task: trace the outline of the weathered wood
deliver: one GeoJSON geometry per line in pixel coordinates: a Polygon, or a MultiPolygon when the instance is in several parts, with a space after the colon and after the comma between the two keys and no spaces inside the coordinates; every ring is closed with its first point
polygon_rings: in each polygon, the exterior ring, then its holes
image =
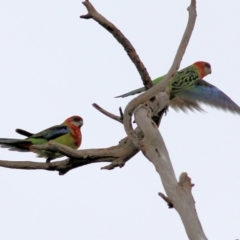
{"type": "Polygon", "coordinates": [[[151,109],[146,105],[140,105],[134,112],[135,121],[143,132],[144,138],[140,141],[139,146],[142,152],[149,160],[154,165],[156,170],[160,177],[165,190],[167,195],[168,204],[172,204],[172,205],[176,210],[179,214],[181,218],[189,239],[200,240],[207,239],[204,233],[199,219],[195,207],[195,202],[191,192],[192,186],[190,179],[185,172],[181,174],[179,182],[177,181],[169,155],[163,139],[160,133],[156,124],[152,121],[151,116],[151,109]]]}

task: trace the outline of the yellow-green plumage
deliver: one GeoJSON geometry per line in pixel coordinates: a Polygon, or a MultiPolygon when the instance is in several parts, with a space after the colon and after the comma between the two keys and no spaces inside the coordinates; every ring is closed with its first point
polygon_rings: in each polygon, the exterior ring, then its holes
{"type": "MultiPolygon", "coordinates": [[[[176,91],[178,88],[186,87],[192,84],[193,84],[194,80],[201,78],[202,78],[208,74],[208,73],[204,75],[196,63],[194,64],[189,66],[177,72],[171,81],[170,80],[169,87],[171,91],[173,87],[176,91]]],[[[115,98],[119,98],[122,97],[122,98],[137,94],[145,91],[145,88],[143,87],[138,89],[137,89],[121,95],[120,95],[115,98]]],[[[164,79],[165,75],[162,76],[157,78],[152,81],[153,85],[154,86],[161,82],[164,79]]],[[[210,73],[211,72],[211,68],[209,72],[210,73]]]]}

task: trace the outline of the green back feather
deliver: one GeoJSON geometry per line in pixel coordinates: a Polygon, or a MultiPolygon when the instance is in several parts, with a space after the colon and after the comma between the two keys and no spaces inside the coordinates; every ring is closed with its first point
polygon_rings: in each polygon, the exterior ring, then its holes
{"type": "MultiPolygon", "coordinates": [[[[197,67],[193,65],[191,65],[177,72],[169,84],[170,90],[174,91],[178,91],[179,89],[187,87],[192,85],[193,83],[194,85],[194,80],[198,79],[200,76],[200,74],[197,67]]],[[[116,98],[121,97],[123,98],[128,96],[140,93],[145,91],[145,88],[143,87],[138,89],[137,89],[116,97],[116,98]]],[[[164,79],[165,75],[162,76],[157,78],[152,81],[153,85],[154,86],[161,82],[164,79]]]]}

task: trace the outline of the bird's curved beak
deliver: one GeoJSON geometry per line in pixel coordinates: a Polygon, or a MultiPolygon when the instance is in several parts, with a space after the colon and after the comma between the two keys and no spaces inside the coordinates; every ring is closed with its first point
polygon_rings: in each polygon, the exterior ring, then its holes
{"type": "Polygon", "coordinates": [[[212,73],[212,69],[207,67],[206,66],[204,70],[207,76],[207,74],[210,74],[212,73]]]}
{"type": "Polygon", "coordinates": [[[83,121],[84,120],[80,121],[80,127],[83,126],[83,121]]]}

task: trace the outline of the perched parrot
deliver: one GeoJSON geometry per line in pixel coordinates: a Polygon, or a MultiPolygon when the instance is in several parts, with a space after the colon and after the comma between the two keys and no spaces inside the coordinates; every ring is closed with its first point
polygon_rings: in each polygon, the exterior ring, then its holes
{"type": "Polygon", "coordinates": [[[83,119],[78,116],[72,116],[65,120],[62,124],[54,126],[35,134],[33,134],[21,129],[16,129],[16,132],[27,137],[26,139],[14,139],[0,138],[0,147],[7,148],[11,151],[27,152],[31,151],[37,153],[38,157],[42,157],[46,158],[46,162],[49,162],[54,159],[63,156],[59,153],[56,153],[44,150],[34,150],[30,148],[33,145],[38,145],[45,144],[51,141],[65,145],[74,149],[78,149],[80,147],[82,139],[82,135],[80,129],[83,124],[83,119]]]}
{"type": "MultiPolygon", "coordinates": [[[[199,61],[177,72],[169,84],[170,96],[170,106],[176,110],[180,109],[184,111],[188,109],[192,110],[205,111],[200,107],[199,102],[201,102],[214,107],[223,109],[231,112],[240,114],[240,107],[234,102],[224,93],[216,87],[205,81],[203,79],[206,75],[211,74],[211,67],[209,63],[201,61],[199,61]]],[[[122,97],[122,98],[139,93],[144,92],[146,88],[142,87],[142,88],[137,89],[116,97],[117,98],[122,97]]],[[[154,79],[153,84],[154,86],[163,80],[164,76],[154,79]]]]}

